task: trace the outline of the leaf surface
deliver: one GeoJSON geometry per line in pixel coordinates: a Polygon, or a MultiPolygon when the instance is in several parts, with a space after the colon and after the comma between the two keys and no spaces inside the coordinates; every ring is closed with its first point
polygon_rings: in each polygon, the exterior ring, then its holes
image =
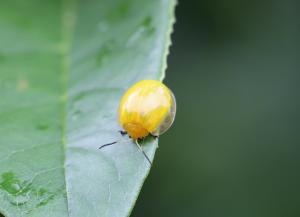
{"type": "MultiPolygon", "coordinates": [[[[166,66],[166,61],[174,17],[175,2],[171,0],[153,0],[149,1],[131,0],[67,0],[63,1],[55,0],[5,0],[1,2],[0,13],[0,212],[7,217],[45,217],[52,216],[89,217],[97,216],[120,217],[129,215],[143,183],[150,169],[148,163],[132,141],[118,133],[117,111],[119,100],[126,89],[137,81],[144,79],[163,79],[166,66]],[[119,144],[98,151],[99,145],[117,140],[119,144]]],[[[152,160],[158,143],[152,139],[147,139],[142,145],[152,160]]]]}

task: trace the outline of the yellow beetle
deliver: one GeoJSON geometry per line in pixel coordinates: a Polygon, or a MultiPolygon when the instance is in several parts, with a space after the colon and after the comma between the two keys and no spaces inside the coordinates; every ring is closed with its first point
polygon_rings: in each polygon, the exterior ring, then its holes
{"type": "Polygon", "coordinates": [[[165,86],[162,82],[154,80],[143,80],[138,82],[131,87],[127,91],[122,98],[119,108],[119,121],[121,125],[125,130],[134,140],[138,139],[143,138],[150,134],[156,136],[158,136],[165,132],[172,124],[174,120],[176,111],[176,103],[175,98],[173,94],[168,87],[165,86]]]}
{"type": "MultiPolygon", "coordinates": [[[[126,91],[121,100],[118,111],[119,115],[119,122],[125,131],[121,131],[122,135],[128,133],[131,138],[133,139],[144,154],[148,161],[151,163],[149,159],[138,144],[137,140],[144,138],[149,135],[157,137],[169,129],[174,120],[176,112],[176,103],[175,98],[171,90],[162,83],[162,82],[154,80],[142,80],[135,84],[126,91]]],[[[100,148],[117,143],[115,142],[101,146],[100,148]]]]}

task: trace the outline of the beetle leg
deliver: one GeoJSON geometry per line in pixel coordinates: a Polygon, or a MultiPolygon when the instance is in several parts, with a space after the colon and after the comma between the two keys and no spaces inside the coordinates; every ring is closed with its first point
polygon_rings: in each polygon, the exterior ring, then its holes
{"type": "Polygon", "coordinates": [[[152,134],[149,135],[155,139],[159,138],[160,137],[152,134]]]}
{"type": "Polygon", "coordinates": [[[119,131],[122,136],[127,135],[127,132],[125,131],[119,130],[119,131]]]}

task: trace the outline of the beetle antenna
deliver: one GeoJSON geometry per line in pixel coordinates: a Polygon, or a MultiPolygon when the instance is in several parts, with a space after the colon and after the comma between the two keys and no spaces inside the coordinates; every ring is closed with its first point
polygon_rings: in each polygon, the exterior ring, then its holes
{"type": "Polygon", "coordinates": [[[145,158],[146,158],[150,165],[151,167],[152,163],[151,160],[149,158],[142,148],[139,144],[137,140],[135,140],[135,142],[140,151],[142,152],[145,158]]]}
{"type": "MultiPolygon", "coordinates": [[[[103,145],[98,148],[101,149],[107,146],[109,146],[117,143],[119,141],[115,141],[115,142],[108,143],[103,145]]],[[[125,131],[119,130],[119,133],[123,136],[127,135],[127,132],[125,131]]]]}
{"type": "MultiPolygon", "coordinates": [[[[140,145],[136,139],[135,142],[137,146],[144,156],[150,165],[151,167],[152,163],[150,159],[140,145]]],[[[99,149],[99,150],[105,147],[110,146],[114,144],[118,143],[118,141],[113,141],[115,142],[108,143],[100,146],[99,149]]]]}
{"type": "Polygon", "coordinates": [[[117,141],[109,143],[108,143],[100,146],[99,149],[101,149],[107,146],[109,146],[117,143],[117,141]]]}

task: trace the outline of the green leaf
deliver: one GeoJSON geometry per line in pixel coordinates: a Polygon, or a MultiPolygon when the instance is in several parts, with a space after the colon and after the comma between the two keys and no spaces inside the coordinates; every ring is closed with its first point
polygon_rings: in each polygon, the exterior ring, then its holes
{"type": "MultiPolygon", "coordinates": [[[[143,79],[163,79],[166,66],[166,61],[174,17],[175,0],[153,0],[149,1],[131,0],[68,0],[64,1],[54,0],[5,0],[1,2],[0,13],[0,212],[7,217],[48,217],[59,216],[84,217],[95,216],[120,217],[129,215],[150,168],[149,164],[132,141],[118,133],[117,110],[120,98],[126,89],[137,81],[143,79]],[[120,142],[99,151],[98,146],[116,140],[120,142]]],[[[152,160],[158,143],[150,138],[143,143],[143,147],[152,160]]]]}

